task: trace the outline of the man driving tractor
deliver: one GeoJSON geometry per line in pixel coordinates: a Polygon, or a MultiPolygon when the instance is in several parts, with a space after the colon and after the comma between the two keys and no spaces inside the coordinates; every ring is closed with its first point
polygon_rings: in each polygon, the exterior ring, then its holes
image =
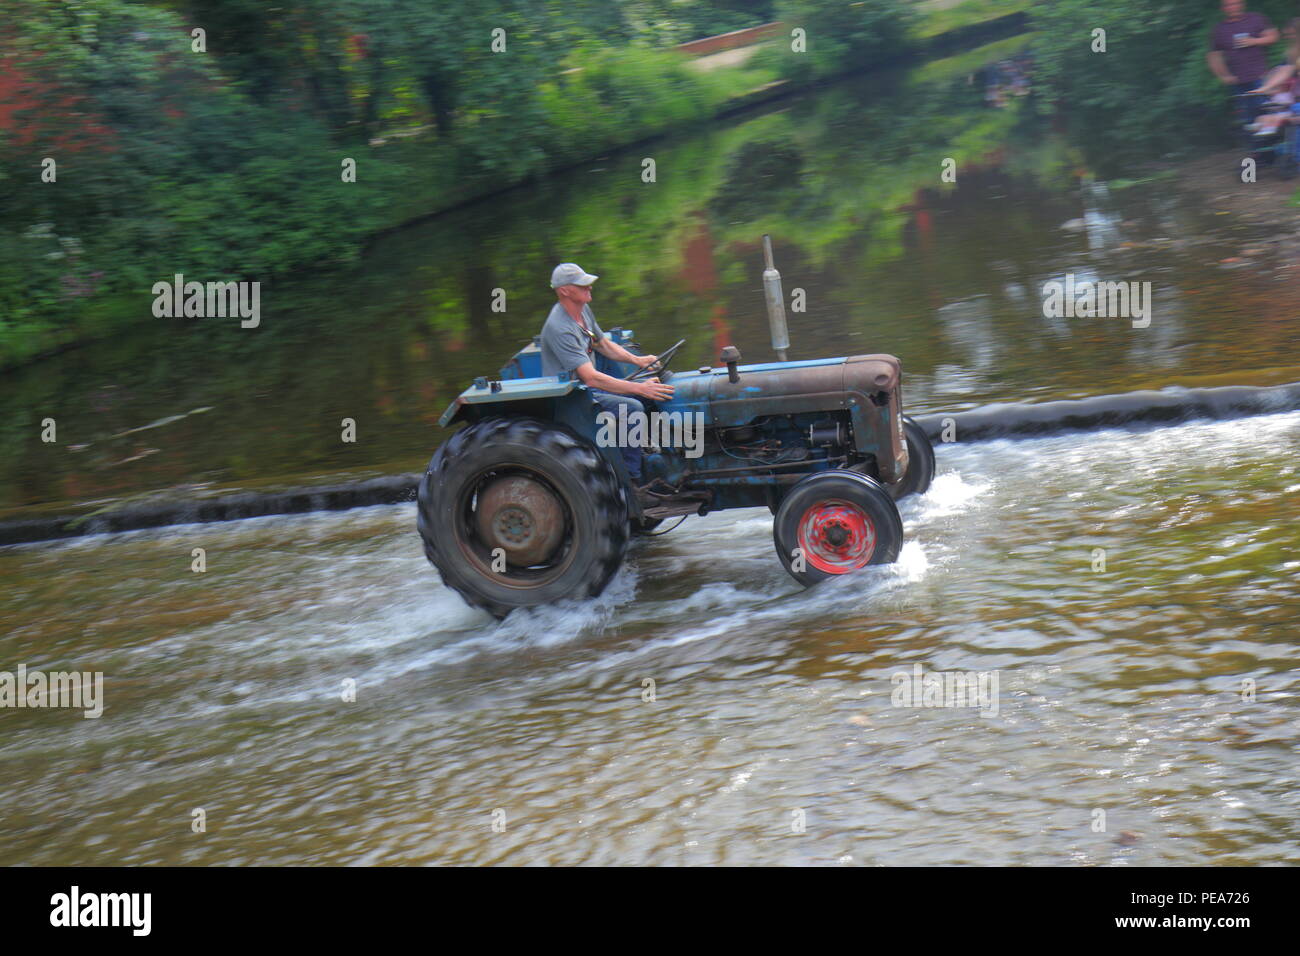
{"type": "Polygon", "coordinates": [[[743,365],[734,345],[722,349],[723,368],[705,365],[675,374],[671,386],[660,382],[683,340],[653,356],[638,356],[629,331],[603,333],[589,307],[594,276],[566,262],[551,274],[557,300],[539,337],[514,354],[494,382],[480,376],[451,403],[438,421],[442,427],[461,426],[436,450],[418,486],[417,525],[426,556],[448,588],[499,618],[522,608],[597,597],[623,565],[633,535],[652,534],[663,521],[735,508],[770,509],[775,550],[785,569],[803,585],[897,560],[905,537],[896,499],[928,490],[935,470],[934,452],[924,428],[901,413],[901,363],[893,355],[879,354],[743,365]],[[624,412],[618,428],[611,430],[607,411],[624,412]],[[629,419],[629,409],[652,420],[644,427],[629,419]],[[598,353],[614,375],[597,371],[598,353]]]}
{"type": "MultiPolygon", "coordinates": [[[[641,382],[626,381],[597,371],[593,363],[595,351],[613,360],[646,368],[657,361],[656,355],[634,355],[608,338],[597,324],[591,309],[592,294],[591,287],[598,277],[587,273],[574,263],[562,263],[553,270],[551,283],[558,300],[547,317],[540,336],[542,376],[557,376],[564,371],[589,388],[592,397],[603,409],[617,416],[620,406],[625,406],[628,419],[644,414],[644,407],[640,399],[663,402],[672,396],[674,388],[653,377],[641,382]]],[[[629,475],[636,485],[641,479],[642,452],[640,448],[623,446],[621,452],[629,475]]]]}

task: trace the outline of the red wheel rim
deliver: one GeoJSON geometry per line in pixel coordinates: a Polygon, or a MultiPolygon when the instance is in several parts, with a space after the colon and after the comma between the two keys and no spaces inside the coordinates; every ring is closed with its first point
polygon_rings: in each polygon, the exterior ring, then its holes
{"type": "Polygon", "coordinates": [[[799,523],[797,534],[798,545],[809,565],[828,574],[843,574],[868,565],[876,548],[876,534],[873,522],[865,510],[858,505],[841,500],[832,499],[812,505],[804,513],[799,523]]]}

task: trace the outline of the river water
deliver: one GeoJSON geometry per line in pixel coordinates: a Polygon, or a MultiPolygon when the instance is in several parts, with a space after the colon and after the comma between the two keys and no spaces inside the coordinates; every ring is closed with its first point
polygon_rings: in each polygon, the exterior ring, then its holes
{"type": "MultiPolygon", "coordinates": [[[[1300,412],[1155,429],[1114,429],[1025,440],[940,445],[933,489],[901,506],[908,539],[899,562],[802,591],[779,566],[766,510],[721,512],[634,544],[626,567],[599,600],[491,619],[443,588],[421,554],[411,505],[175,528],[0,549],[0,667],[104,672],[104,715],[24,708],[0,711],[0,863],[332,863],[1273,864],[1300,861],[1297,682],[1292,662],[1300,617],[1300,412]],[[919,665],[927,672],[983,672],[997,687],[986,708],[895,706],[895,689],[919,665]],[[205,549],[206,572],[192,571],[193,548],[205,549]]],[[[1068,143],[1035,147],[1028,116],[965,102],[964,84],[933,65],[910,77],[857,81],[660,146],[661,205],[608,178],[640,166],[621,156],[381,241],[364,272],[310,281],[256,350],[230,330],[169,328],[71,353],[3,385],[31,414],[46,401],[88,449],[50,451],[12,437],[3,486],[11,506],[201,482],[219,486],[416,465],[442,437],[429,423],[466,380],[499,364],[544,315],[548,262],[571,257],[599,274],[603,325],[630,324],[649,345],[690,336],[688,366],[709,360],[723,340],[766,358],[755,254],[762,230],[773,232],[788,286],[808,289],[810,310],[791,314],[795,357],[888,349],[903,357],[914,412],[1173,384],[1264,383],[1296,379],[1294,303],[1266,254],[1247,267],[1219,264],[1251,241],[1166,187],[1081,185],[1068,143]],[[1043,319],[1036,289],[1055,276],[1152,279],[1158,308],[1148,330],[1119,321],[1043,319]],[[933,150],[916,159],[917,143],[944,143],[969,173],[957,192],[931,187],[933,150]],[[336,422],[355,409],[364,441],[339,448],[336,422]],[[529,286],[504,315],[490,312],[490,290],[529,286]],[[210,409],[122,438],[120,431],[199,408],[210,409]],[[884,95],[911,97],[907,120],[892,120],[884,95]]]]}
{"type": "Polygon", "coordinates": [[[1275,863],[1300,861],[1297,682],[1293,665],[1300,586],[1294,499],[1300,491],[1300,413],[1242,421],[941,447],[933,490],[902,507],[908,538],[900,563],[801,591],[776,562],[767,511],[723,512],[635,544],[626,568],[600,600],[494,620],[461,604],[424,564],[409,505],[105,536],[4,550],[4,659],[105,672],[105,713],[96,721],[68,711],[8,711],[0,777],[0,858],[33,863],[571,863],[1046,864],[1275,863]],[[995,705],[981,709],[893,707],[894,674],[927,671],[989,671],[999,679],[995,705]],[[190,571],[193,547],[206,549],[207,572],[190,571]],[[206,833],[191,832],[194,809],[206,811],[206,833]]]}

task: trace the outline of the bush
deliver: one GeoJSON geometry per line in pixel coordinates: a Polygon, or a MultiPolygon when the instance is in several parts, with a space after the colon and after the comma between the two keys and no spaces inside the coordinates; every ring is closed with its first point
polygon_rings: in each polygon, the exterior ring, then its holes
{"type": "MultiPolygon", "coordinates": [[[[310,116],[253,104],[211,67],[209,57],[190,55],[188,30],[170,13],[118,0],[89,0],[77,7],[44,7],[20,38],[7,37],[5,65],[23,80],[13,99],[24,106],[20,119],[0,142],[0,167],[35,184],[3,192],[0,215],[9,225],[0,249],[0,350],[12,357],[16,341],[45,335],[51,345],[102,297],[124,292],[144,294],[153,282],[181,271],[201,280],[270,279],[303,266],[350,259],[377,220],[376,195],[387,180],[386,169],[364,166],[356,184],[341,182],[341,159],[357,152],[333,146],[328,132],[310,116]],[[42,158],[56,159],[56,181],[39,183],[42,158]],[[39,55],[22,48],[36,37],[39,55]]],[[[17,351],[27,355],[41,346],[29,343],[17,351]]]]}
{"type": "Polygon", "coordinates": [[[692,70],[680,53],[634,47],[585,51],[567,61],[576,69],[541,87],[539,104],[549,129],[547,150],[552,161],[568,161],[609,146],[626,144],[677,126],[707,119],[736,86],[753,83],[750,78],[729,73],[724,76],[692,70]]]}
{"type": "Polygon", "coordinates": [[[801,53],[792,49],[792,43],[782,40],[773,47],[770,55],[782,75],[796,82],[881,66],[903,58],[916,51],[913,29],[918,20],[913,4],[902,0],[862,0],[856,3],[845,0],[779,0],[775,11],[788,30],[805,30],[806,50],[801,53]]]}

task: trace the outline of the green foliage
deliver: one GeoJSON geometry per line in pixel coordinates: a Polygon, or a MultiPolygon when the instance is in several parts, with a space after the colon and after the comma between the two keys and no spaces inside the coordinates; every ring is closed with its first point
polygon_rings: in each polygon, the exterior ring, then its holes
{"type": "Polygon", "coordinates": [[[1036,46],[1039,38],[1035,33],[1027,32],[981,46],[969,51],[942,59],[933,60],[918,66],[908,74],[912,83],[927,83],[953,80],[970,76],[989,63],[1014,57],[1025,52],[1027,48],[1036,46]]]}
{"type": "Polygon", "coordinates": [[[817,78],[886,65],[915,52],[914,28],[918,21],[915,4],[902,0],[777,0],[776,13],[789,31],[804,30],[806,50],[794,50],[794,38],[779,41],[766,53],[782,75],[795,82],[806,82],[817,78]]]}
{"type": "Polygon", "coordinates": [[[929,38],[945,32],[959,29],[1031,9],[1031,0],[965,0],[960,3],[938,7],[927,13],[917,30],[917,35],[923,38],[929,38]]]}
{"type": "Polygon", "coordinates": [[[582,51],[567,62],[572,69],[540,87],[539,105],[547,123],[546,150],[552,160],[570,161],[612,146],[634,142],[678,126],[707,120],[728,97],[756,84],[751,76],[693,70],[680,53],[633,47],[582,51]]]}
{"type": "Polygon", "coordinates": [[[84,121],[79,115],[47,111],[41,136],[25,143],[9,136],[0,149],[6,167],[28,171],[33,187],[8,193],[0,212],[15,227],[6,238],[0,284],[0,347],[9,352],[41,330],[51,333],[45,343],[27,344],[23,354],[53,343],[103,294],[145,289],[160,278],[180,271],[201,279],[272,279],[302,266],[348,260],[377,220],[370,206],[387,178],[382,168],[367,169],[356,184],[342,183],[340,161],[349,152],[333,146],[325,129],[309,117],[255,104],[213,70],[211,57],[191,52],[188,31],[173,14],[121,0],[84,0],[78,4],[46,4],[27,20],[24,39],[40,41],[41,57],[28,60],[12,45],[8,51],[39,90],[74,90],[97,132],[79,149],[60,148],[60,137],[84,121]],[[38,173],[43,156],[57,158],[57,181],[39,184],[38,173]]]}
{"type": "Polygon", "coordinates": [[[610,19],[609,14],[621,21],[622,35],[633,44],[663,47],[754,26],[774,19],[774,0],[710,0],[706,2],[675,0],[624,0],[614,5],[606,4],[606,23],[610,19]]]}

